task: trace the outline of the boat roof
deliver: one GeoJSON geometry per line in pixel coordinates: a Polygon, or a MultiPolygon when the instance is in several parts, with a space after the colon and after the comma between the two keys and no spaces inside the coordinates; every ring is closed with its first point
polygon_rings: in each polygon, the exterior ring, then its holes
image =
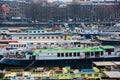
{"type": "Polygon", "coordinates": [[[69,49],[61,49],[63,48],[59,49],[39,49],[34,51],[33,54],[34,55],[38,55],[40,53],[67,53],[68,51],[68,53],[72,52],[70,53],[75,52],[93,52],[104,51],[104,49],[95,47],[96,48],[83,48],[69,49]]]}
{"type": "Polygon", "coordinates": [[[13,36],[42,36],[55,35],[62,35],[62,33],[34,33],[36,34],[32,33],[16,33],[12,34],[9,35],[13,36]]]}
{"type": "Polygon", "coordinates": [[[116,48],[114,46],[100,46],[105,49],[116,48]]]}
{"type": "Polygon", "coordinates": [[[106,71],[102,72],[104,73],[111,78],[120,78],[120,72],[118,71],[106,71]]]}
{"type": "MultiPolygon", "coordinates": [[[[79,52],[98,52],[103,51],[105,50],[101,47],[91,47],[89,48],[73,48],[66,49],[64,48],[65,49],[61,48],[57,49],[59,48],[55,49],[57,48],[51,49],[38,49],[34,50],[32,55],[38,55],[44,53],[42,54],[47,53],[66,53],[79,52]]],[[[27,55],[27,54],[26,53],[26,55],[27,55]]],[[[97,64],[97,63],[96,62],[96,64],[97,64]]],[[[101,62],[101,64],[102,64],[102,63],[101,62]]],[[[105,62],[105,64],[106,64],[106,63],[105,62]]],[[[99,65],[99,64],[98,63],[98,65],[99,65]]],[[[115,65],[115,64],[114,63],[114,65],[115,65]]]]}
{"type": "Polygon", "coordinates": [[[117,65],[112,62],[104,61],[106,62],[101,61],[103,62],[92,62],[97,66],[108,66],[117,65]]]}
{"type": "Polygon", "coordinates": [[[116,65],[120,65],[120,61],[118,62],[114,62],[116,65]]]}

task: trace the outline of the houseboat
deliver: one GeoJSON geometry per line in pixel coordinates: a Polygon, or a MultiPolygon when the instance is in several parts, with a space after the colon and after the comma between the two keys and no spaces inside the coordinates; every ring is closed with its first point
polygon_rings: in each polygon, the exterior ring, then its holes
{"type": "Polygon", "coordinates": [[[112,46],[100,46],[96,47],[82,48],[63,48],[45,49],[29,50],[19,50],[13,51],[6,53],[6,55],[0,60],[0,64],[5,66],[7,67],[11,66],[12,67],[23,67],[25,70],[31,67],[35,67],[52,66],[69,66],[77,68],[87,68],[85,69],[90,68],[92,68],[92,65],[91,65],[93,61],[120,61],[120,52],[115,50],[116,49],[112,46]]]}

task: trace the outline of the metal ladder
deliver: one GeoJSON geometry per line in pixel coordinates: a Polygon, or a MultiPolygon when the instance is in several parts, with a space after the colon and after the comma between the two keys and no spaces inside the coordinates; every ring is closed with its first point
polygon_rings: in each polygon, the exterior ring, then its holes
{"type": "Polygon", "coordinates": [[[32,63],[25,67],[24,70],[24,71],[34,64],[36,61],[32,61],[32,63]]]}

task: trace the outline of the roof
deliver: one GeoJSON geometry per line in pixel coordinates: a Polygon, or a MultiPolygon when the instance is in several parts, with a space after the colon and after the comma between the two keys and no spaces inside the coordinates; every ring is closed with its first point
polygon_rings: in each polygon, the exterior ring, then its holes
{"type": "Polygon", "coordinates": [[[113,62],[93,62],[95,65],[100,66],[104,66],[115,65],[113,62]]]}
{"type": "Polygon", "coordinates": [[[102,48],[107,49],[112,48],[116,48],[113,46],[101,46],[102,48]]]}
{"type": "Polygon", "coordinates": [[[105,71],[102,73],[105,73],[108,77],[113,78],[120,78],[120,72],[116,71],[105,71]]]}
{"type": "Polygon", "coordinates": [[[58,35],[59,35],[59,36],[63,34],[61,33],[12,33],[14,34],[10,33],[12,34],[8,33],[12,36],[44,36],[55,35],[53,36],[58,35]]]}
{"type": "Polygon", "coordinates": [[[62,53],[69,52],[91,52],[104,51],[104,49],[100,48],[99,48],[95,47],[97,48],[82,48],[70,49],[61,49],[63,48],[59,49],[41,49],[40,51],[43,53],[60,53],[64,52],[62,53]]]}
{"type": "Polygon", "coordinates": [[[118,62],[114,62],[116,65],[120,65],[120,61],[118,62]]]}

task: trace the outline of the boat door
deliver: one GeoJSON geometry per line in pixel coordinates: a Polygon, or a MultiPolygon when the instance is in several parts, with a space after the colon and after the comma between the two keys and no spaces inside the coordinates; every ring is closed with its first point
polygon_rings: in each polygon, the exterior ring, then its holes
{"type": "Polygon", "coordinates": [[[33,59],[32,58],[32,56],[29,56],[29,60],[33,59]]]}
{"type": "Polygon", "coordinates": [[[36,60],[36,56],[32,56],[32,60],[36,60]]]}

